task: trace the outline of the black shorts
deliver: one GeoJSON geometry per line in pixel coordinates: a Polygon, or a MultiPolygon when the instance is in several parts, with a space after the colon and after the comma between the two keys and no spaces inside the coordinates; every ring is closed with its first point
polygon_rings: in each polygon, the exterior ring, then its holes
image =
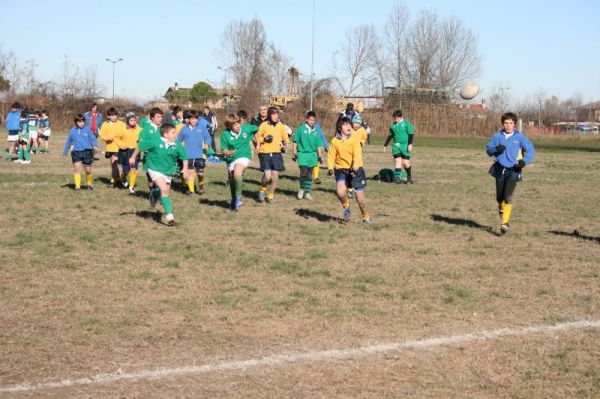
{"type": "Polygon", "coordinates": [[[367,186],[366,175],[364,170],[361,166],[357,171],[355,176],[351,176],[350,169],[335,169],[335,177],[336,183],[343,181],[348,188],[353,188],[358,191],[362,190],[367,186]]]}
{"type": "Polygon", "coordinates": [[[75,163],[80,162],[84,165],[91,165],[93,161],[93,154],[92,149],[86,149],[88,150],[76,151],[72,151],[71,154],[72,162],[75,163]]]}
{"type": "Polygon", "coordinates": [[[398,153],[393,155],[394,159],[400,158],[402,159],[409,160],[411,159],[410,155],[407,155],[403,153],[398,153]]]}
{"type": "MultiPolygon", "coordinates": [[[[130,157],[134,154],[135,149],[131,148],[128,149],[120,149],[118,153],[118,156],[119,162],[122,166],[126,168],[130,166],[129,161],[130,157]]],[[[138,165],[140,161],[140,155],[138,154],[135,161],[133,168],[137,169],[138,165]]]]}
{"type": "Polygon", "coordinates": [[[113,155],[114,156],[118,158],[119,156],[119,152],[111,152],[107,151],[106,153],[105,151],[105,157],[106,159],[110,159],[113,155]]]}
{"type": "Polygon", "coordinates": [[[276,171],[281,171],[285,170],[284,165],[283,157],[281,153],[258,153],[260,164],[260,170],[264,172],[273,170],[276,171]]]}
{"type": "Polygon", "coordinates": [[[49,136],[43,135],[41,135],[41,139],[44,141],[48,141],[49,140],[49,136]]]}
{"type": "Polygon", "coordinates": [[[195,169],[197,173],[204,173],[205,163],[206,162],[204,158],[196,158],[194,159],[188,159],[188,168],[190,169],[194,168],[195,169]]]}

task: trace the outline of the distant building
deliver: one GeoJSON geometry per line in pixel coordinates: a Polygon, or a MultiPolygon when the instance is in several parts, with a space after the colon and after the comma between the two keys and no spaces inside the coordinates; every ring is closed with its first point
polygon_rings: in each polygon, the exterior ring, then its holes
{"type": "Polygon", "coordinates": [[[577,121],[600,122],[600,101],[596,101],[591,103],[580,106],[576,108],[577,117],[577,121]]]}
{"type": "Polygon", "coordinates": [[[181,104],[187,104],[190,100],[191,88],[184,88],[179,86],[177,82],[173,86],[169,87],[163,96],[166,99],[172,103],[181,104]]]}

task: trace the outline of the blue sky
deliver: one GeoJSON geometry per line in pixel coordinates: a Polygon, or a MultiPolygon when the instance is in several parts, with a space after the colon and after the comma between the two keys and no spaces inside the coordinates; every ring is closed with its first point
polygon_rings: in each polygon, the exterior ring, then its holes
{"type": "MultiPolygon", "coordinates": [[[[163,94],[168,86],[176,82],[185,87],[201,80],[222,84],[224,75],[216,66],[224,64],[218,55],[223,29],[230,21],[258,17],[263,21],[269,39],[293,59],[294,65],[307,75],[310,71],[312,0],[246,1],[199,1],[177,0],[125,1],[105,0],[98,2],[64,0],[44,1],[32,0],[24,3],[3,1],[0,17],[0,45],[3,51],[14,51],[20,63],[33,58],[38,65],[35,76],[44,81],[58,77],[65,54],[78,67],[96,66],[107,97],[112,93],[112,67],[104,58],[125,59],[116,66],[116,95],[148,99],[163,94]]],[[[548,94],[566,98],[579,91],[585,101],[600,99],[600,1],[591,0],[551,1],[460,1],[424,0],[405,3],[414,18],[422,8],[435,10],[439,16],[458,16],[478,37],[480,51],[483,59],[480,83],[483,95],[495,86],[509,87],[511,98],[522,98],[541,89],[548,94]]],[[[331,54],[340,44],[348,27],[365,23],[382,27],[396,0],[316,0],[316,19],[315,72],[318,78],[331,74],[331,54]]]]}

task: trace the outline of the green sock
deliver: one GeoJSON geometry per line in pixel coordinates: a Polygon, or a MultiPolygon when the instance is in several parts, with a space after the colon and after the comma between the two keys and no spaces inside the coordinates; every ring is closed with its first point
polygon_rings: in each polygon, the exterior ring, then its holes
{"type": "Polygon", "coordinates": [[[172,212],[172,204],[171,200],[169,196],[162,196],[161,198],[161,202],[165,210],[166,214],[171,214],[172,212]]]}
{"type": "Polygon", "coordinates": [[[30,156],[29,151],[24,151],[24,156],[27,161],[30,161],[30,156]]]}
{"type": "Polygon", "coordinates": [[[403,181],[407,179],[407,175],[405,171],[403,169],[400,174],[400,180],[403,181]]]}
{"type": "Polygon", "coordinates": [[[312,186],[312,180],[306,180],[305,182],[305,186],[304,190],[307,194],[311,192],[312,186]]]}
{"type": "Polygon", "coordinates": [[[161,195],[160,188],[156,187],[155,187],[151,189],[151,194],[156,200],[160,199],[161,195]]]}
{"type": "Polygon", "coordinates": [[[410,166],[406,168],[407,178],[407,179],[411,180],[412,173],[411,172],[412,166],[411,168],[410,166]]]}
{"type": "Polygon", "coordinates": [[[20,149],[18,151],[18,158],[19,160],[23,160],[23,151],[24,150],[20,149]]]}
{"type": "Polygon", "coordinates": [[[239,180],[234,179],[233,184],[234,182],[235,190],[234,188],[235,197],[241,197],[242,195],[242,188],[243,176],[242,178],[241,176],[239,180]]]}
{"type": "Polygon", "coordinates": [[[394,171],[394,181],[397,182],[401,181],[402,173],[402,169],[398,168],[395,168],[394,171]]]}

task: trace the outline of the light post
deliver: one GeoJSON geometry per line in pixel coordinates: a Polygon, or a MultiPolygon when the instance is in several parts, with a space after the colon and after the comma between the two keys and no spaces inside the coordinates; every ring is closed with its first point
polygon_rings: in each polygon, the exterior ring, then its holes
{"type": "Polygon", "coordinates": [[[115,64],[123,60],[124,59],[120,58],[117,60],[113,60],[106,58],[105,60],[112,63],[112,98],[114,101],[115,95],[115,64]]]}
{"type": "Polygon", "coordinates": [[[310,110],[313,111],[314,86],[314,42],[315,32],[314,34],[315,28],[315,0],[313,0],[312,26],[312,31],[311,54],[311,64],[310,87],[310,110]]]}
{"type": "Polygon", "coordinates": [[[224,97],[225,105],[228,105],[229,92],[228,94],[227,90],[227,72],[230,68],[227,67],[217,66],[217,69],[222,70],[224,74],[224,87],[223,85],[224,93],[224,97]]]}

